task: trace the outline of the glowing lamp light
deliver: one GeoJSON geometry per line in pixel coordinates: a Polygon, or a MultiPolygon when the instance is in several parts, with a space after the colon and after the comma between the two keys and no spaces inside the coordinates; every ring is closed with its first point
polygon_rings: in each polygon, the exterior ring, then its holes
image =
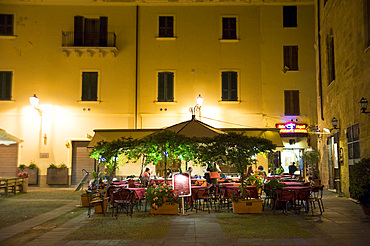
{"type": "Polygon", "coordinates": [[[196,99],[197,104],[198,106],[202,106],[203,102],[203,98],[200,93],[199,95],[196,99]]]}
{"type": "Polygon", "coordinates": [[[39,99],[36,95],[35,93],[34,96],[30,97],[29,100],[31,105],[35,108],[37,107],[39,103],[39,99]]]}

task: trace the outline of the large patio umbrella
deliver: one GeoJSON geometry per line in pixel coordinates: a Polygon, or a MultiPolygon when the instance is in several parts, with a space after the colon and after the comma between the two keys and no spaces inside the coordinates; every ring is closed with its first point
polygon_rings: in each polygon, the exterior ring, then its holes
{"type": "Polygon", "coordinates": [[[163,130],[165,130],[172,131],[176,133],[181,134],[188,137],[213,137],[219,134],[226,134],[226,133],[211,126],[206,124],[203,122],[195,119],[194,114],[191,120],[182,122],[168,127],[163,130]]]}

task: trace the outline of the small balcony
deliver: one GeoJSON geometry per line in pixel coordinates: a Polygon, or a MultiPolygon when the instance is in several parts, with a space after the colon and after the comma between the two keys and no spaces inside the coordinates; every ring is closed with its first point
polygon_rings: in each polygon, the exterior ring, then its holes
{"type": "Polygon", "coordinates": [[[96,39],[92,38],[88,40],[82,40],[82,45],[75,45],[75,36],[73,31],[64,32],[63,30],[62,35],[62,52],[68,57],[71,53],[75,53],[80,56],[85,53],[92,57],[96,54],[100,54],[103,57],[110,53],[115,57],[117,56],[118,50],[116,46],[116,34],[113,32],[108,32],[107,35],[106,45],[100,45],[101,43],[99,37],[96,39]]]}

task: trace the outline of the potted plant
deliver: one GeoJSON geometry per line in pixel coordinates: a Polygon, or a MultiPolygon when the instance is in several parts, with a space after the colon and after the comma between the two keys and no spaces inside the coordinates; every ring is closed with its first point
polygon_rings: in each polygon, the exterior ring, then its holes
{"type": "Polygon", "coordinates": [[[62,163],[57,166],[55,164],[51,163],[48,168],[47,171],[47,184],[52,185],[67,185],[69,184],[68,179],[69,181],[68,170],[67,166],[63,163],[62,163]]]}
{"type": "Polygon", "coordinates": [[[262,200],[258,199],[251,198],[244,192],[244,188],[241,186],[239,186],[239,192],[232,191],[231,195],[231,199],[232,203],[233,213],[238,214],[263,213],[262,212],[262,200]]]}
{"type": "Polygon", "coordinates": [[[35,162],[31,161],[29,165],[27,166],[23,165],[25,166],[24,171],[28,172],[29,173],[28,184],[35,185],[39,184],[38,183],[38,179],[39,169],[37,166],[35,162]]]}
{"type": "Polygon", "coordinates": [[[248,185],[250,185],[259,186],[263,184],[263,177],[259,175],[255,174],[253,174],[248,177],[247,176],[246,183],[248,185]]]}
{"type": "Polygon", "coordinates": [[[315,184],[315,186],[320,186],[321,184],[321,180],[319,174],[318,164],[320,157],[320,152],[316,150],[312,150],[314,151],[309,151],[305,152],[302,156],[303,161],[306,163],[307,171],[306,175],[311,176],[315,184]]]}
{"type": "Polygon", "coordinates": [[[360,162],[353,165],[350,170],[350,191],[351,197],[352,197],[358,200],[361,205],[366,215],[370,215],[370,175],[369,177],[370,169],[370,158],[365,158],[367,159],[362,159],[360,162]]]}
{"type": "Polygon", "coordinates": [[[24,171],[20,173],[16,176],[19,178],[23,178],[22,187],[22,192],[25,192],[25,194],[28,190],[28,180],[29,174],[26,172],[24,171]]]}
{"type": "Polygon", "coordinates": [[[160,184],[158,185],[154,184],[146,190],[146,200],[150,205],[151,210],[151,214],[170,214],[174,215],[178,214],[179,204],[181,200],[178,195],[175,194],[174,191],[171,186],[164,184],[160,184]]]}

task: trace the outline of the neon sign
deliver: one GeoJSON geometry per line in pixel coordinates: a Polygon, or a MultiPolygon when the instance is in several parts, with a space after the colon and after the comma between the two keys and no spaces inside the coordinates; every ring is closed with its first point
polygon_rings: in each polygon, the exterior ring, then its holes
{"type": "Polygon", "coordinates": [[[280,133],[307,133],[307,124],[297,124],[293,122],[290,122],[286,123],[282,123],[276,124],[276,128],[280,129],[280,133]]]}

